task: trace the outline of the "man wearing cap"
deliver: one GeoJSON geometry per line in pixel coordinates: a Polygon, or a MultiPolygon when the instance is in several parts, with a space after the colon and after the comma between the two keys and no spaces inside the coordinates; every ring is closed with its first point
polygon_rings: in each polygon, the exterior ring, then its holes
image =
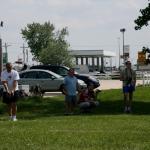
{"type": "Polygon", "coordinates": [[[128,60],[125,62],[126,68],[121,72],[120,79],[122,82],[123,80],[123,85],[124,101],[124,112],[129,113],[131,113],[132,110],[131,109],[133,95],[133,91],[135,91],[136,79],[136,75],[135,71],[131,68],[131,64],[130,60],[128,60]]]}

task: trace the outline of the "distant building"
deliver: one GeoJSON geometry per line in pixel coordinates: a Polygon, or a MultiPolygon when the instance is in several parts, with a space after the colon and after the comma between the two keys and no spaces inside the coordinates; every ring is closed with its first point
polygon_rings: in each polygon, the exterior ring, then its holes
{"type": "Polygon", "coordinates": [[[105,57],[110,58],[114,57],[117,55],[114,52],[101,50],[70,50],[69,52],[71,53],[69,54],[75,58],[75,61],[76,65],[87,65],[91,67],[93,71],[98,70],[96,71],[104,72],[104,58],[107,58],[105,57]]]}

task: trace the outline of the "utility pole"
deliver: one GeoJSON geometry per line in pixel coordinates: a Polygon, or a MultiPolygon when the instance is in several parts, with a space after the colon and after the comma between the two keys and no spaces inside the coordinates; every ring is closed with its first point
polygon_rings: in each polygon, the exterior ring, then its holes
{"type": "Polygon", "coordinates": [[[25,55],[25,49],[29,47],[25,47],[24,44],[24,42],[22,47],[21,47],[23,50],[23,64],[26,62],[25,57],[26,53],[25,55]]]}
{"type": "Polygon", "coordinates": [[[3,68],[3,60],[2,47],[2,39],[0,37],[0,74],[2,72],[3,68]]]}
{"type": "MultiPolygon", "coordinates": [[[[0,37],[0,75],[3,69],[3,56],[2,47],[2,43],[1,34],[0,37]]],[[[3,27],[3,21],[0,22],[0,27],[3,27]]]]}
{"type": "Polygon", "coordinates": [[[28,49],[26,49],[26,62],[28,65],[28,49]]]}
{"type": "Polygon", "coordinates": [[[3,47],[5,48],[5,50],[6,62],[7,64],[8,60],[8,53],[7,48],[10,46],[12,46],[6,43],[5,44],[3,47]]]}

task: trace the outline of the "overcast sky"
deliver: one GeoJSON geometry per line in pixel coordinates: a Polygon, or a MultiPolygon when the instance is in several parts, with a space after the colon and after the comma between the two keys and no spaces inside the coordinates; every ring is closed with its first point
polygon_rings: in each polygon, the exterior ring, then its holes
{"type": "MultiPolygon", "coordinates": [[[[43,23],[49,21],[54,24],[57,30],[64,27],[68,27],[69,35],[67,39],[70,44],[70,49],[92,49],[96,50],[101,49],[108,51],[112,51],[118,53],[119,49],[118,38],[120,38],[120,47],[122,52],[122,35],[120,31],[121,28],[126,28],[125,37],[125,44],[130,44],[130,51],[131,59],[135,64],[137,57],[137,51],[141,50],[142,46],[150,46],[150,31],[149,27],[144,27],[139,31],[134,31],[134,20],[138,17],[140,9],[146,7],[148,3],[148,0],[1,0],[0,9],[0,21],[4,21],[4,27],[0,29],[0,33],[4,44],[5,42],[12,45],[8,47],[9,57],[9,61],[13,61],[13,62],[19,58],[22,58],[22,50],[20,47],[25,43],[22,38],[21,34],[21,29],[25,27],[27,24],[35,22],[43,23]]],[[[113,60],[113,64],[118,64],[118,58],[113,60]]],[[[31,55],[30,58],[31,61],[31,55]]]]}

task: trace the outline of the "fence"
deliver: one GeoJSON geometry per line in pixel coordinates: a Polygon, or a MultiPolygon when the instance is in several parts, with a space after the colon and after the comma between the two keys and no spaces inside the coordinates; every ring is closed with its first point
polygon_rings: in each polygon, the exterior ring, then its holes
{"type": "Polygon", "coordinates": [[[144,71],[142,72],[141,73],[142,85],[145,86],[150,86],[150,72],[146,71],[144,71]]]}

